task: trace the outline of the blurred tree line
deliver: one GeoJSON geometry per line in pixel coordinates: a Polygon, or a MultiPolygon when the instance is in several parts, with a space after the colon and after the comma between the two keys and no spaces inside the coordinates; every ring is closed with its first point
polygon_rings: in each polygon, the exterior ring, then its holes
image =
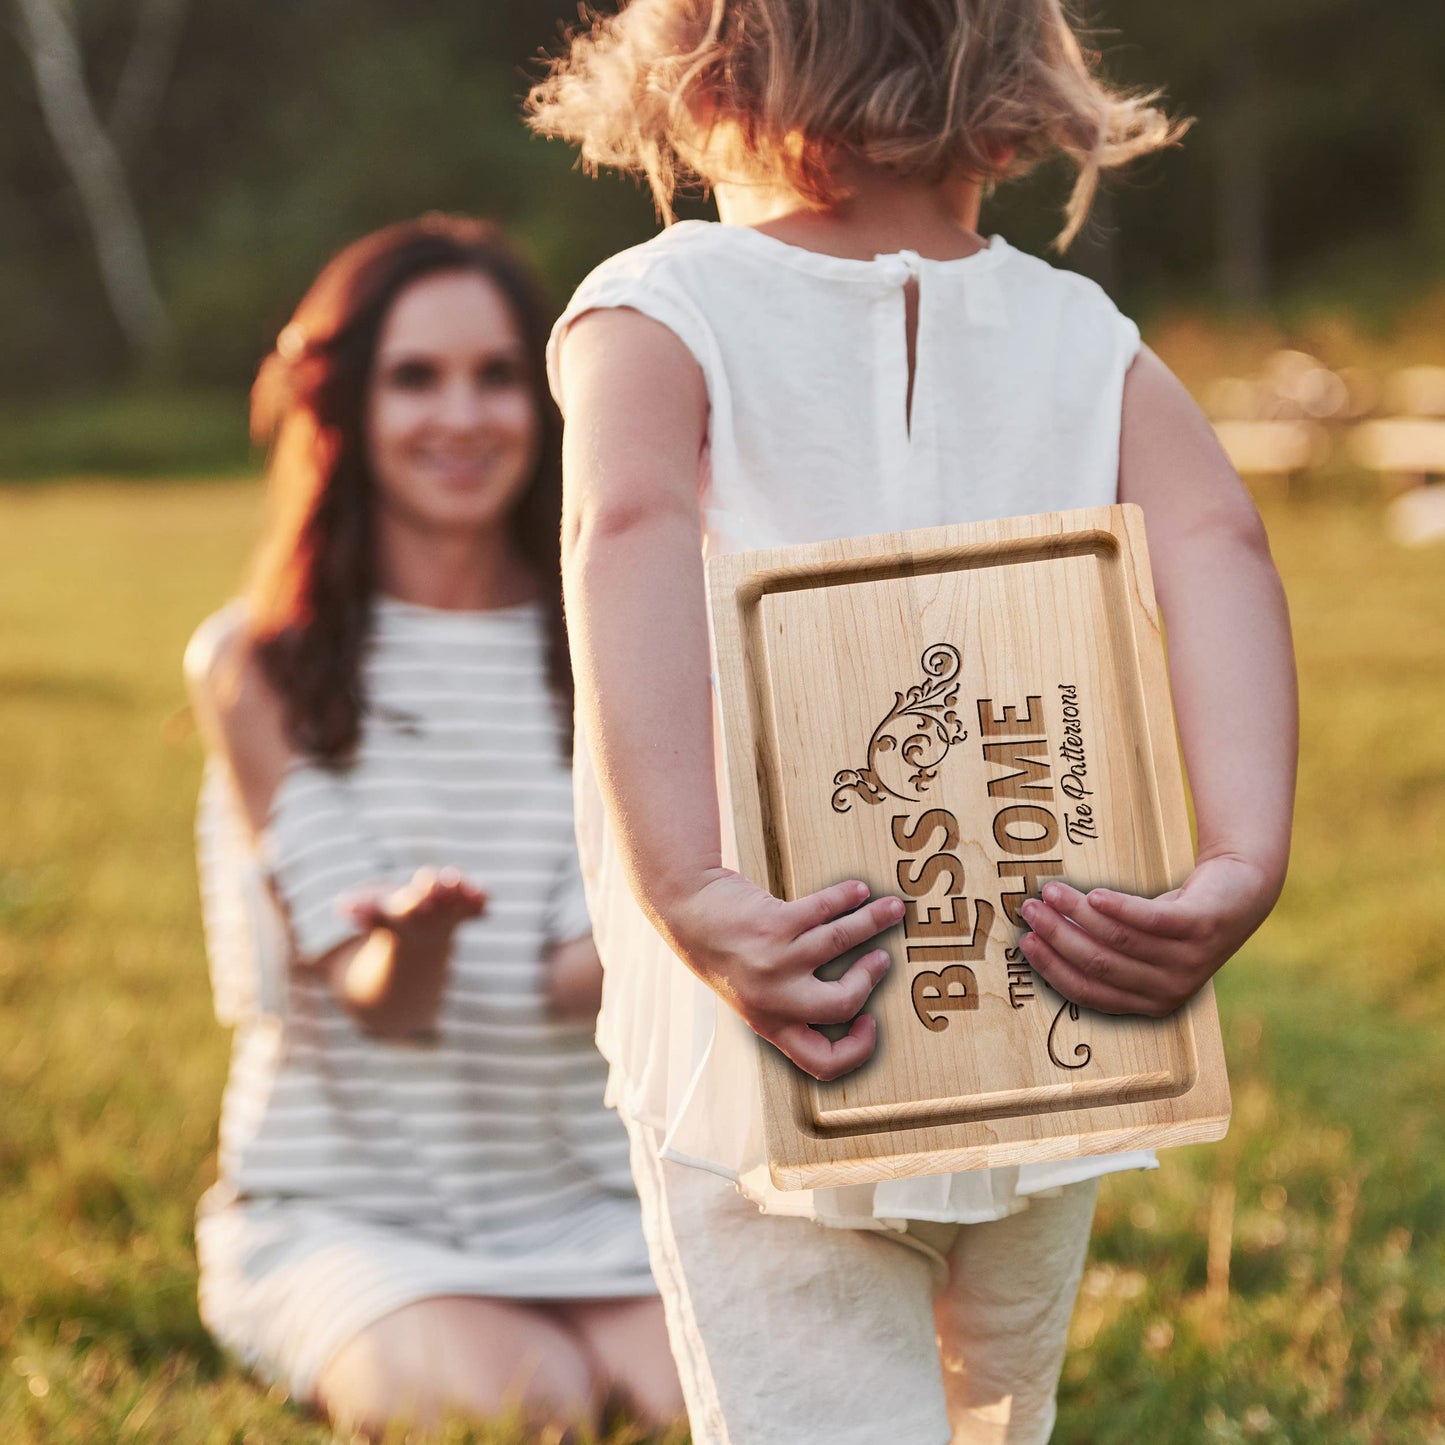
{"type": "MultiPolygon", "coordinates": [[[[245,6],[185,0],[0,0],[11,12],[0,52],[0,392],[13,398],[148,377],[194,385],[243,385],[317,268],[339,244],[381,223],[434,207],[487,214],[507,222],[536,256],[560,299],[598,258],[652,232],[651,202],[634,185],[585,181],[567,148],[531,139],[516,117],[519,97],[576,9],[556,0],[432,0],[422,8],[375,0],[253,0],[245,6]]],[[[1106,190],[1091,228],[1067,262],[1096,276],[1135,312],[1174,302],[1258,306],[1308,296],[1382,313],[1445,273],[1445,11],[1439,0],[1214,0],[1209,6],[1163,6],[1156,0],[1096,0],[1090,17],[1112,76],[1165,89],[1172,110],[1199,118],[1181,150],[1152,159],[1106,190]]],[[[1041,253],[1058,226],[1067,177],[1057,166],[994,197],[984,222],[1041,253]]]]}

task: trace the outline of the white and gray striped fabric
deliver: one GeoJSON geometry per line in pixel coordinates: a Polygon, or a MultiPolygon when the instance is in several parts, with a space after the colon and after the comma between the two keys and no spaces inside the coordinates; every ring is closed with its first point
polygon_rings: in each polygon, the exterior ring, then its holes
{"type": "Polygon", "coordinates": [[[368,707],[357,763],[341,774],[298,762],[280,784],[258,859],[242,827],[222,767],[208,764],[198,820],[198,848],[208,948],[218,1016],[237,1030],[222,1113],[218,1182],[202,1202],[197,1231],[203,1317],[225,1346],[304,1397],[332,1350],[380,1315],[419,1298],[452,1293],[535,1299],[620,1297],[654,1293],[621,1122],[602,1103],[606,1071],[588,1026],[555,1022],[545,1012],[541,961],[548,943],[589,931],[573,835],[571,783],[545,678],[543,613],[538,603],[477,614],[436,611],[381,598],[365,673],[368,707]],[[486,915],[458,929],[436,1038],[423,1044],[386,1043],[362,1034],[335,1001],[322,975],[306,967],[354,932],[335,906],[348,889],[380,880],[401,884],[420,866],[455,866],[490,895],[486,915]]]}

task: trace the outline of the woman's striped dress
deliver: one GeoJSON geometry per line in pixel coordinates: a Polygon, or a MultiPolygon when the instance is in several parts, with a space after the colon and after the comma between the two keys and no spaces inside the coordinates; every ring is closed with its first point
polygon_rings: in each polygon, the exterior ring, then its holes
{"type": "Polygon", "coordinates": [[[602,1103],[606,1071],[588,1026],[552,1021],[544,1005],[542,960],[547,944],[589,931],[573,836],[570,774],[560,757],[557,721],[545,679],[543,610],[535,603],[483,613],[449,613],[380,598],[365,673],[368,706],[357,763],[343,774],[296,763],[280,785],[258,859],[242,828],[223,768],[210,761],[202,791],[197,840],[208,945],[219,1017],[237,1030],[221,1122],[219,1181],[202,1202],[197,1229],[202,1317],[218,1339],[251,1366],[305,1399],[332,1352],[369,1322],[420,1297],[463,1294],[534,1299],[622,1297],[654,1293],[621,1123],[602,1103]],[[455,866],[490,895],[486,915],[458,929],[436,1039],[421,1044],[384,1042],[362,1034],[339,1007],[320,973],[305,967],[355,932],[336,910],[339,895],[380,878],[400,885],[420,866],[455,866]]]}

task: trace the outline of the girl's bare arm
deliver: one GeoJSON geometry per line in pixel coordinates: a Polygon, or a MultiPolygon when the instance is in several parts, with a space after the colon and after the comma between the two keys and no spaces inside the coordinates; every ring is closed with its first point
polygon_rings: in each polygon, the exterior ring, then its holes
{"type": "Polygon", "coordinates": [[[864,1063],[875,1047],[875,1022],[859,1011],[888,966],[887,953],[875,949],[833,983],[817,979],[814,970],[899,921],[902,901],[883,897],[861,908],[867,885],[851,879],[794,902],[782,902],[722,864],[713,754],[712,713],[697,477],[707,420],[706,384],[690,353],[670,330],[636,312],[613,309],[586,314],[564,336],[560,359],[565,408],[563,558],[564,590],[579,701],[607,813],[633,893],[654,925],[680,958],[762,1035],[817,1078],[833,1078],[864,1063]],[[809,1026],[855,1020],[848,1035],[835,1043],[809,1026]]]}
{"type": "Polygon", "coordinates": [[[1085,894],[1061,882],[1045,885],[1042,901],[1023,906],[1032,932],[1022,940],[1026,955],[1048,982],[1072,1001],[1109,1012],[1164,1015],[1190,998],[1263,922],[1280,894],[1287,870],[1298,748],[1297,686],[1286,599],[1257,510],[1202,414],[1177,379],[1146,349],[1125,381],[1119,500],[1142,506],[1157,598],[1167,634],[1171,687],[1199,831],[1197,864],[1182,886],[1151,900],[1097,888],[1085,894]]]}

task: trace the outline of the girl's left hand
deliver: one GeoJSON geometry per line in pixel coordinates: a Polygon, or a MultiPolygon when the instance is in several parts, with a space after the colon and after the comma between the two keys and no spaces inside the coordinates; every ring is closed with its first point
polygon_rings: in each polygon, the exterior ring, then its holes
{"type": "Polygon", "coordinates": [[[1279,895],[1260,867],[1232,854],[1201,859],[1182,886],[1151,899],[1095,888],[1086,894],[1056,880],[1043,887],[1043,901],[1029,899],[1020,910],[1032,931],[1019,940],[1023,953],[1045,982],[1070,1002],[1105,1013],[1164,1017],[1189,1000],[1261,925],[1279,895]]]}

